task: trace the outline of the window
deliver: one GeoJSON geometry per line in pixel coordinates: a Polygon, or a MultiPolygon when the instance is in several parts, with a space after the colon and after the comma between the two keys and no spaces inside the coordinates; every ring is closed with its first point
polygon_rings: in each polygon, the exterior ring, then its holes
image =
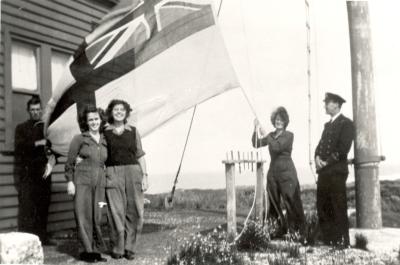
{"type": "Polygon", "coordinates": [[[39,50],[38,46],[27,43],[22,42],[18,40],[12,40],[11,49],[11,63],[12,85],[12,90],[27,90],[27,92],[37,92],[39,85],[38,70],[39,62],[39,50]]]}
{"type": "Polygon", "coordinates": [[[53,92],[58,82],[62,76],[68,65],[69,60],[71,56],[69,54],[55,50],[52,50],[51,65],[51,71],[52,89],[53,92]]]}
{"type": "Polygon", "coordinates": [[[10,30],[4,26],[4,75],[5,97],[5,146],[0,151],[5,152],[13,152],[14,142],[14,133],[16,125],[28,119],[28,114],[26,111],[26,102],[30,99],[32,95],[39,95],[42,101],[43,107],[50,98],[53,90],[61,77],[72,53],[70,49],[52,45],[41,41],[40,38],[34,39],[26,37],[16,29],[10,30]]]}

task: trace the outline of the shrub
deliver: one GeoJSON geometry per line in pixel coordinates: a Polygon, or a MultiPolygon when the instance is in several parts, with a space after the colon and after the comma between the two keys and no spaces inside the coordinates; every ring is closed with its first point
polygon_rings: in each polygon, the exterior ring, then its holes
{"type": "Polygon", "coordinates": [[[319,227],[318,229],[318,219],[317,212],[315,211],[310,211],[305,214],[306,219],[305,221],[305,225],[304,232],[305,230],[305,235],[304,235],[306,243],[310,245],[314,245],[317,239],[319,227]]]}
{"type": "Polygon", "coordinates": [[[355,236],[355,244],[354,248],[360,249],[363,250],[367,250],[368,240],[366,236],[360,233],[356,233],[355,236]]]}
{"type": "Polygon", "coordinates": [[[299,234],[290,234],[286,240],[278,243],[270,241],[272,233],[273,235],[278,228],[279,230],[279,225],[275,222],[269,222],[264,226],[258,222],[253,221],[249,221],[242,234],[239,238],[236,243],[237,249],[240,251],[246,251],[250,252],[259,251],[265,251],[277,253],[285,252],[290,257],[296,258],[300,257],[300,244],[296,243],[300,238],[299,234]]]}
{"type": "Polygon", "coordinates": [[[263,227],[260,223],[253,221],[249,221],[243,231],[239,239],[237,240],[236,245],[239,251],[264,251],[267,249],[270,238],[270,234],[267,228],[265,228],[270,226],[263,227]]]}
{"type": "Polygon", "coordinates": [[[173,253],[169,258],[166,265],[184,265],[195,264],[199,265],[218,264],[232,264],[241,265],[245,263],[234,246],[228,243],[226,233],[224,232],[218,232],[215,229],[213,232],[206,235],[197,234],[183,244],[179,249],[177,253],[173,253]]]}

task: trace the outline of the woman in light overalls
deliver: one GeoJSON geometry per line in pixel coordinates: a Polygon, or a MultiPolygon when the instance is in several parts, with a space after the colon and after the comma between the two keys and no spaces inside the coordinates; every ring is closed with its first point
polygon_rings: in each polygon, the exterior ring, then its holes
{"type": "Polygon", "coordinates": [[[84,250],[80,255],[80,259],[87,262],[106,261],[100,254],[100,249],[105,249],[105,245],[102,237],[101,228],[101,221],[102,215],[99,203],[105,200],[105,162],[107,158],[107,149],[106,142],[102,133],[104,122],[102,118],[103,110],[90,106],[86,106],[80,121],[80,125],[83,132],[75,136],[71,142],[69,150],[68,157],[65,167],[66,177],[68,181],[68,194],[74,195],[74,207],[79,239],[84,250]]]}
{"type": "Polygon", "coordinates": [[[108,125],[105,129],[104,133],[108,146],[108,158],[106,162],[106,195],[108,206],[109,222],[111,230],[111,244],[112,248],[111,253],[112,258],[117,259],[124,257],[129,260],[134,259],[135,255],[137,239],[143,227],[144,199],[143,192],[147,190],[148,186],[148,181],[146,167],[146,163],[144,157],[145,153],[142,149],[141,138],[138,130],[134,127],[127,124],[127,119],[131,111],[130,105],[126,102],[122,100],[112,100],[107,109],[108,125]]]}

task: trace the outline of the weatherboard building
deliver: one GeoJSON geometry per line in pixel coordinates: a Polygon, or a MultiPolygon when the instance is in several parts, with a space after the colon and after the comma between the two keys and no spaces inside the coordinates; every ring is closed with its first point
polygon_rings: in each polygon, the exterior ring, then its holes
{"type": "MultiPolygon", "coordinates": [[[[39,95],[44,103],[49,100],[58,78],[62,75],[64,66],[76,49],[82,42],[84,37],[90,33],[100,20],[111,8],[117,4],[118,0],[36,0],[1,0],[1,34],[0,57],[0,232],[17,231],[18,201],[18,193],[15,185],[14,166],[14,132],[16,125],[27,119],[26,103],[32,95],[39,95]]],[[[66,194],[66,181],[64,175],[64,158],[53,170],[51,203],[49,211],[47,231],[52,232],[75,227],[72,198],[66,194]]]]}

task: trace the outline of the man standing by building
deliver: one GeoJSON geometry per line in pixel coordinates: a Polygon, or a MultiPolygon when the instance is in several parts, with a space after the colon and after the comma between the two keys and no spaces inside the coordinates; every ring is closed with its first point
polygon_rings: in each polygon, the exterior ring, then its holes
{"type": "Polygon", "coordinates": [[[17,125],[15,132],[15,152],[16,172],[19,178],[18,190],[19,194],[19,204],[18,223],[19,231],[31,233],[38,235],[43,245],[47,243],[46,231],[48,211],[50,200],[51,191],[50,187],[52,178],[45,173],[48,160],[46,153],[47,147],[47,142],[44,137],[43,128],[44,123],[41,119],[42,113],[41,99],[37,96],[33,96],[27,103],[27,110],[30,117],[27,121],[17,125]]]}
{"type": "Polygon", "coordinates": [[[326,123],[320,140],[315,152],[315,161],[318,175],[317,190],[317,209],[319,221],[323,242],[328,245],[332,245],[342,247],[349,247],[349,226],[347,212],[346,182],[348,175],[347,156],[351,147],[354,136],[354,131],[353,122],[341,113],[341,107],[345,100],[338,95],[331,93],[326,93],[325,100],[325,106],[326,114],[331,115],[331,120],[326,123]]]}

